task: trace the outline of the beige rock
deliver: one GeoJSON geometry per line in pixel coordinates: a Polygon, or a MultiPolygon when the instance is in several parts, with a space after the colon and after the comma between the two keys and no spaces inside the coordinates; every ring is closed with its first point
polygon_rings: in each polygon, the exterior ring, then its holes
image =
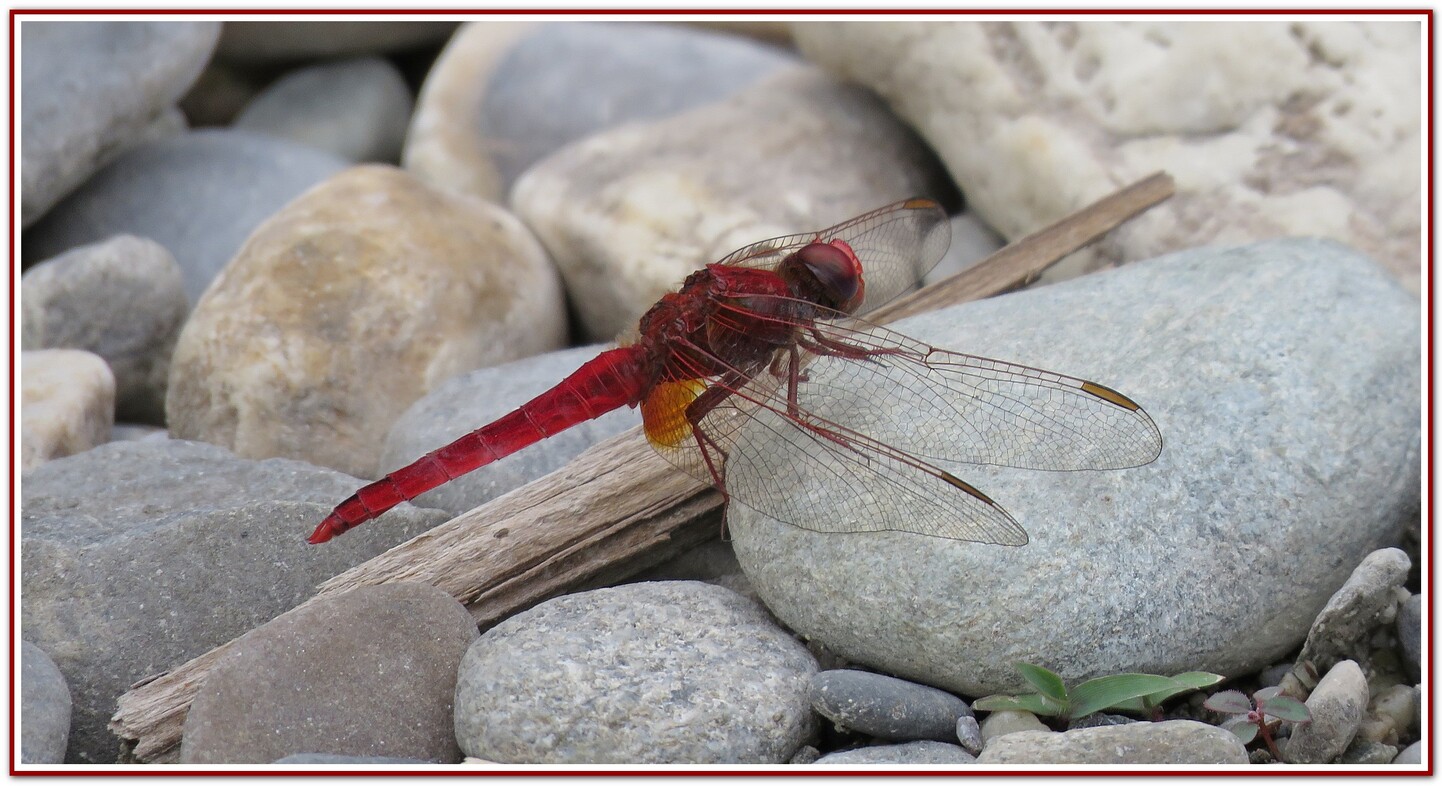
{"type": "Polygon", "coordinates": [[[513,187],[512,204],[555,257],[589,336],[606,340],[629,328],[644,310],[692,271],[744,245],[773,236],[820,229],[885,203],[912,196],[943,196],[951,190],[930,151],[868,92],[836,81],[811,68],[797,68],[770,77],[728,99],[653,123],[628,125],[572,144],[531,168],[513,187]]]}
{"type": "Polygon", "coordinates": [[[115,379],[106,361],[91,352],[69,349],[50,349],[21,352],[21,471],[25,472],[49,460],[82,452],[108,441],[114,417],[115,379]]]}
{"type": "Polygon", "coordinates": [[[425,182],[496,201],[504,200],[504,179],[489,155],[484,143],[477,144],[471,123],[457,122],[457,118],[472,118],[480,116],[486,92],[476,88],[510,49],[511,44],[535,25],[529,22],[488,21],[466,23],[460,28],[432,67],[421,89],[407,136],[403,157],[404,166],[425,182]]]}
{"type": "Polygon", "coordinates": [[[1151,171],[1165,169],[1177,178],[1178,195],[1111,235],[1091,251],[1064,264],[1063,275],[1195,245],[1234,243],[1290,234],[1326,236],[1354,246],[1382,262],[1415,292],[1420,276],[1420,25],[1416,22],[1308,21],[1284,22],[984,22],[802,23],[792,29],[800,50],[839,76],[870,86],[922,132],[945,161],[972,208],[1010,240],[1026,234],[1151,171]]]}
{"type": "Polygon", "coordinates": [[[167,412],[173,436],[219,444],[246,458],[282,456],[302,459],[364,477],[374,475],[383,439],[399,413],[437,383],[458,373],[559,347],[567,334],[560,282],[538,243],[512,215],[483,201],[434,189],[392,166],[362,166],[346,170],[306,192],[259,227],[204,294],[180,336],[172,362],[167,412]]]}

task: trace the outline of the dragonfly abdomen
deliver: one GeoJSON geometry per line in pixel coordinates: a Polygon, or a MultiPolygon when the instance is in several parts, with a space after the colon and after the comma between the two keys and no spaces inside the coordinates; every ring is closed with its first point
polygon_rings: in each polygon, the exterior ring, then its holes
{"type": "Polygon", "coordinates": [[[606,351],[585,364],[561,382],[515,410],[485,426],[477,429],[364,487],[334,509],[309,537],[309,543],[322,543],[436,487],[580,423],[592,419],[623,406],[635,404],[645,392],[650,376],[645,371],[648,355],[643,348],[632,346],[606,351]]]}

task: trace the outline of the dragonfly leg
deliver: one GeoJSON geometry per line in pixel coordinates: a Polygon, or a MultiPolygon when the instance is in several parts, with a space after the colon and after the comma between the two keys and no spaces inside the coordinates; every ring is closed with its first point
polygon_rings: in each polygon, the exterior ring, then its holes
{"type": "Polygon", "coordinates": [[[849,359],[864,360],[875,356],[895,354],[905,354],[904,350],[886,347],[871,349],[858,346],[827,337],[813,326],[808,330],[813,338],[809,340],[802,338],[798,342],[801,346],[810,351],[825,355],[837,356],[849,359]]]}
{"type": "MultiPolygon", "coordinates": [[[[737,387],[750,381],[751,376],[738,370],[733,370],[694,399],[686,408],[685,415],[707,468],[712,477],[715,488],[723,495],[723,505],[729,506],[729,494],[725,486],[724,467],[728,457],[725,450],[702,426],[702,420],[728,397],[737,387]]],[[[726,524],[723,513],[721,533],[722,540],[726,539],[726,524]]]]}

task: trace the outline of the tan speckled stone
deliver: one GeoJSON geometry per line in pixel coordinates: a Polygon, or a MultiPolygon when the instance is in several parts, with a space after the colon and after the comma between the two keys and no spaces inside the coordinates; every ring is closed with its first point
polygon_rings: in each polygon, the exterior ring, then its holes
{"type": "Polygon", "coordinates": [[[384,435],[401,412],[438,382],[458,373],[557,348],[567,335],[560,281],[540,245],[520,222],[500,208],[463,195],[435,190],[393,166],[362,166],[346,170],[306,192],[259,227],[199,301],[178,342],[172,364],[167,413],[173,436],[220,444],[247,458],[282,456],[307,460],[360,476],[373,476],[384,435]]]}

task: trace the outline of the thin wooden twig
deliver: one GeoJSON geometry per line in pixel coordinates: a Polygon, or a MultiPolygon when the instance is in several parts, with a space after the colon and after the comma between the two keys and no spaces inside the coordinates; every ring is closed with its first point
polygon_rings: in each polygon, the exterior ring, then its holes
{"type": "MultiPolygon", "coordinates": [[[[602,580],[619,580],[719,532],[721,495],[672,467],[649,447],[637,428],[590,448],[566,467],[482,505],[323,583],[311,603],[358,587],[400,581],[425,582],[441,588],[466,604],[483,628],[548,598],[602,580]]],[[[901,299],[868,315],[871,321],[886,322],[939,307],[998,294],[1024,284],[1056,262],[1173,193],[1171,178],[1159,172],[997,252],[986,260],[938,284],[901,299]]],[[[183,718],[204,677],[233,641],[134,687],[120,698],[110,729],[133,746],[131,754],[137,761],[152,761],[168,755],[179,743],[183,718]]]]}

